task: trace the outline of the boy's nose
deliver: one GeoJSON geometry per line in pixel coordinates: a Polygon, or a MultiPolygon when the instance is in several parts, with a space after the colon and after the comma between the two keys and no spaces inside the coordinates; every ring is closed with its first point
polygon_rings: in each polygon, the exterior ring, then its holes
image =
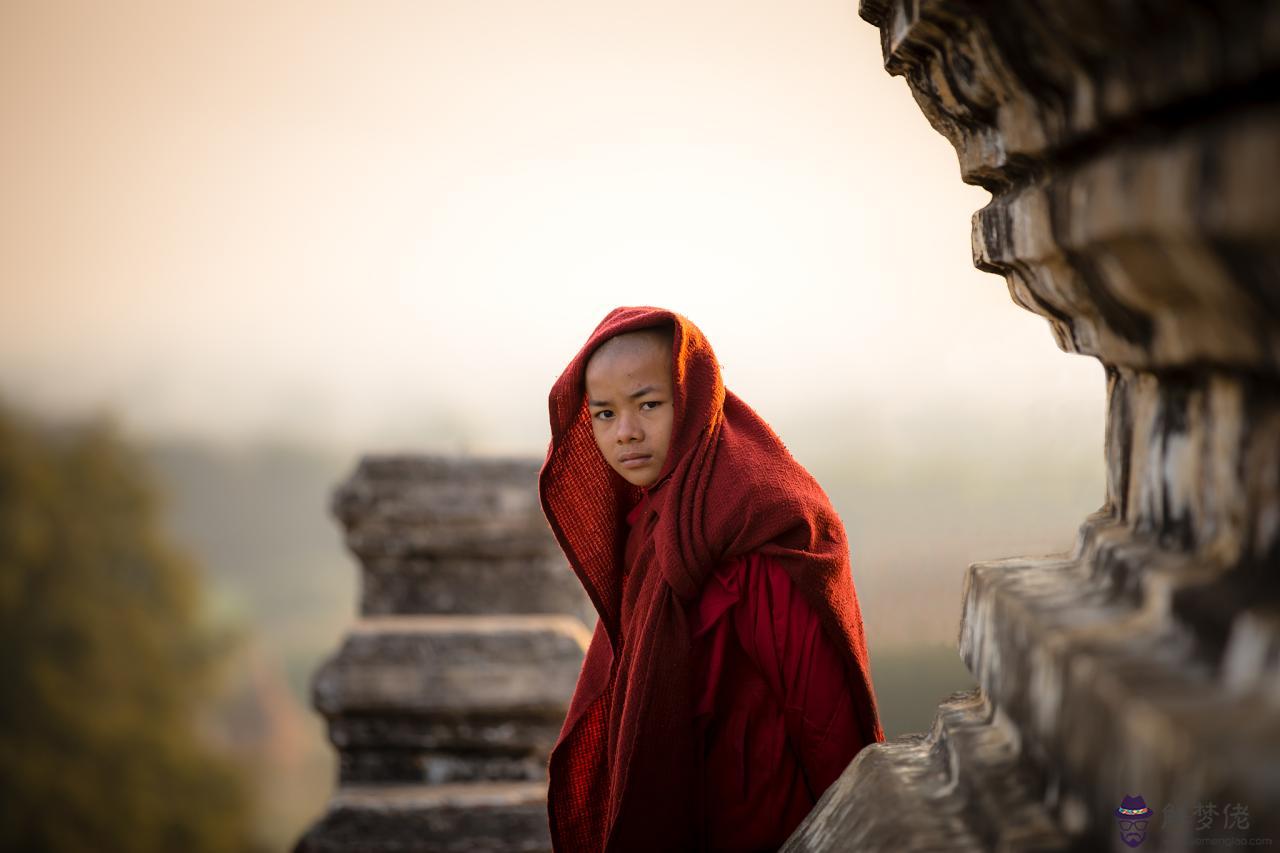
{"type": "Polygon", "coordinates": [[[643,437],[638,419],[631,415],[618,415],[618,431],[617,435],[619,442],[624,443],[633,438],[643,437]]]}

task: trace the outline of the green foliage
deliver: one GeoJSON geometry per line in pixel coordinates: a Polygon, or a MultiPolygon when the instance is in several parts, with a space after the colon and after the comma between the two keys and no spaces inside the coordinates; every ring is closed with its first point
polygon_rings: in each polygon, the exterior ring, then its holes
{"type": "Polygon", "coordinates": [[[249,795],[233,764],[215,753],[200,734],[200,713],[215,690],[228,643],[203,626],[198,568],[168,543],[158,525],[159,501],[148,472],[107,420],[51,431],[0,405],[0,789],[0,849],[30,851],[238,851],[247,849],[249,795]]]}

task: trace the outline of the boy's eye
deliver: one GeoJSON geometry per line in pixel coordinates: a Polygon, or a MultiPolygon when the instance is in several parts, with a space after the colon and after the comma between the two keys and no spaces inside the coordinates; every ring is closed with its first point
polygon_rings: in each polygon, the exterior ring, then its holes
{"type": "MultiPolygon", "coordinates": [[[[597,419],[607,420],[611,418],[602,418],[601,415],[613,415],[612,410],[600,410],[592,416],[597,419]]],[[[657,406],[662,404],[662,401],[644,401],[640,406],[657,406]]]]}

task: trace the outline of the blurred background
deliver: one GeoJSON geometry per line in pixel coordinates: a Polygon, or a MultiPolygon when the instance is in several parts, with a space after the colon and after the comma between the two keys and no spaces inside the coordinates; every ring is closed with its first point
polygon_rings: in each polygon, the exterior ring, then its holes
{"type": "Polygon", "coordinates": [[[855,1],[806,3],[418,2],[0,2],[0,486],[0,720],[0,848],[70,850],[110,837],[115,850],[284,850],[321,812],[335,775],[321,720],[309,710],[308,677],[355,615],[357,572],[326,509],[330,491],[366,451],[544,455],[548,436],[546,393],[606,312],[619,305],[667,306],[698,323],[717,351],[727,385],[766,418],[830,494],[848,529],[885,729],[890,736],[928,728],[938,699],[972,684],[956,653],[963,571],[971,561],[1068,550],[1080,521],[1103,502],[1101,366],[1056,350],[1045,321],[1014,306],[1001,279],[972,269],[968,218],[988,194],[960,183],[953,149],[929,127],[903,81],[882,71],[877,30],[857,19],[855,1]]]}

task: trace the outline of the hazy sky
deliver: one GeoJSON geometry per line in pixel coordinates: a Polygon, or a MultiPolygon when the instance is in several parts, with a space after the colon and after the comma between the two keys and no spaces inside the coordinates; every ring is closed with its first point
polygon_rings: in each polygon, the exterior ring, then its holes
{"type": "Polygon", "coordinates": [[[928,125],[902,81],[882,71],[877,31],[856,17],[856,1],[791,3],[433,2],[73,3],[13,0],[0,5],[0,288],[0,394],[57,414],[113,406],[133,430],[234,440],[268,433],[365,447],[419,449],[439,430],[464,430],[471,448],[540,453],[547,438],[546,396],[553,381],[606,312],[618,305],[654,304],[684,313],[704,330],[723,364],[726,384],[769,419],[889,431],[938,429],[938,416],[1015,430],[1079,430],[1100,445],[1103,383],[1097,362],[1057,351],[1045,321],[1014,306],[1001,279],[972,270],[969,219],[988,194],[960,183],[954,152],[928,125]]]}

